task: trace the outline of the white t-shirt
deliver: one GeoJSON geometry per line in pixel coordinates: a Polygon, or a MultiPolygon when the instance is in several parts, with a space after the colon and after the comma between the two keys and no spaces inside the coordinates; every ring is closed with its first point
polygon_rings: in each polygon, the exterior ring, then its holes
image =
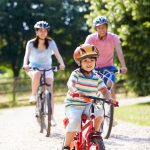
{"type": "Polygon", "coordinates": [[[26,46],[26,50],[28,49],[30,51],[29,60],[29,66],[31,67],[35,67],[44,69],[48,69],[51,68],[52,64],[52,55],[57,51],[58,51],[57,45],[56,44],[53,40],[49,41],[49,47],[47,49],[41,50],[38,49],[33,46],[33,40],[32,40],[28,41],[28,42],[26,46]]]}

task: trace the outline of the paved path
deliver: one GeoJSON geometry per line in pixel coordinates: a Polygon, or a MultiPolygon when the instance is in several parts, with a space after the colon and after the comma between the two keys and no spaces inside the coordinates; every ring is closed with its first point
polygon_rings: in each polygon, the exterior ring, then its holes
{"type": "Polygon", "coordinates": [[[148,96],[144,97],[132,98],[125,98],[120,100],[119,103],[120,106],[130,105],[138,103],[150,102],[150,96],[148,96]]]}
{"type": "MultiPolygon", "coordinates": [[[[57,103],[56,108],[56,113],[55,115],[57,119],[58,124],[57,126],[52,128],[52,133],[50,138],[45,137],[45,134],[43,134],[39,133],[39,128],[36,122],[34,115],[34,106],[23,107],[10,109],[1,109],[0,112],[0,150],[61,150],[62,143],[64,135],[64,130],[62,122],[64,112],[63,105],[57,103]]],[[[127,123],[119,121],[119,124],[115,127],[113,128],[111,137],[107,140],[104,140],[106,147],[107,150],[150,150],[150,127],[145,127],[134,125],[136,124],[127,123]]],[[[121,102],[120,103],[122,106],[121,102]]]]}

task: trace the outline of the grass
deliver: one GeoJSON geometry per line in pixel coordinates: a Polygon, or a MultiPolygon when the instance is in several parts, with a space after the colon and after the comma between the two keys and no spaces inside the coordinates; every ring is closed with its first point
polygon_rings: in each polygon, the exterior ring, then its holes
{"type": "Polygon", "coordinates": [[[116,118],[123,121],[134,123],[138,125],[146,126],[150,126],[150,102],[148,103],[144,103],[138,104],[127,106],[120,107],[115,110],[115,118],[116,118]]]}

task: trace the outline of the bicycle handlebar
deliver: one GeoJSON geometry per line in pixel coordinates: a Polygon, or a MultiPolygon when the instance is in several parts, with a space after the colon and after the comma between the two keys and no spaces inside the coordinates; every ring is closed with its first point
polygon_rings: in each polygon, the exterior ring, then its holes
{"type": "Polygon", "coordinates": [[[60,66],[54,66],[48,69],[42,69],[35,67],[32,68],[31,66],[30,69],[41,71],[48,71],[52,70],[56,72],[61,69],[58,67],[60,66]]]}
{"type": "Polygon", "coordinates": [[[80,97],[92,99],[95,101],[93,102],[99,101],[103,101],[105,103],[111,104],[115,106],[116,107],[120,106],[118,105],[118,101],[115,102],[115,103],[111,101],[108,99],[106,99],[98,97],[85,95],[80,96],[79,93],[71,93],[70,95],[73,97],[80,97]]]}
{"type": "MultiPolygon", "coordinates": [[[[114,69],[110,71],[106,69],[104,71],[116,73],[121,73],[123,71],[119,68],[115,68],[117,69],[114,69]]],[[[101,68],[99,67],[98,68],[94,68],[96,69],[94,70],[101,71],[101,68]]]]}
{"type": "Polygon", "coordinates": [[[118,101],[112,102],[111,100],[98,97],[92,96],[85,96],[87,95],[83,96],[83,97],[93,99],[95,101],[102,101],[108,104],[111,104],[115,106],[113,107],[118,107],[119,105],[118,101]]]}

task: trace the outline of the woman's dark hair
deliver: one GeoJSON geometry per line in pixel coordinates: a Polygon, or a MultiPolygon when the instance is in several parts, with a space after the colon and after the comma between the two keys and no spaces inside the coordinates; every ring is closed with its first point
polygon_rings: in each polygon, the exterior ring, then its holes
{"type": "MultiPolygon", "coordinates": [[[[33,42],[33,46],[36,48],[38,48],[39,40],[39,38],[37,36],[33,42]]],[[[45,44],[44,42],[46,49],[49,47],[49,42],[50,40],[51,42],[52,38],[48,37],[46,38],[45,39],[45,44]]]]}

